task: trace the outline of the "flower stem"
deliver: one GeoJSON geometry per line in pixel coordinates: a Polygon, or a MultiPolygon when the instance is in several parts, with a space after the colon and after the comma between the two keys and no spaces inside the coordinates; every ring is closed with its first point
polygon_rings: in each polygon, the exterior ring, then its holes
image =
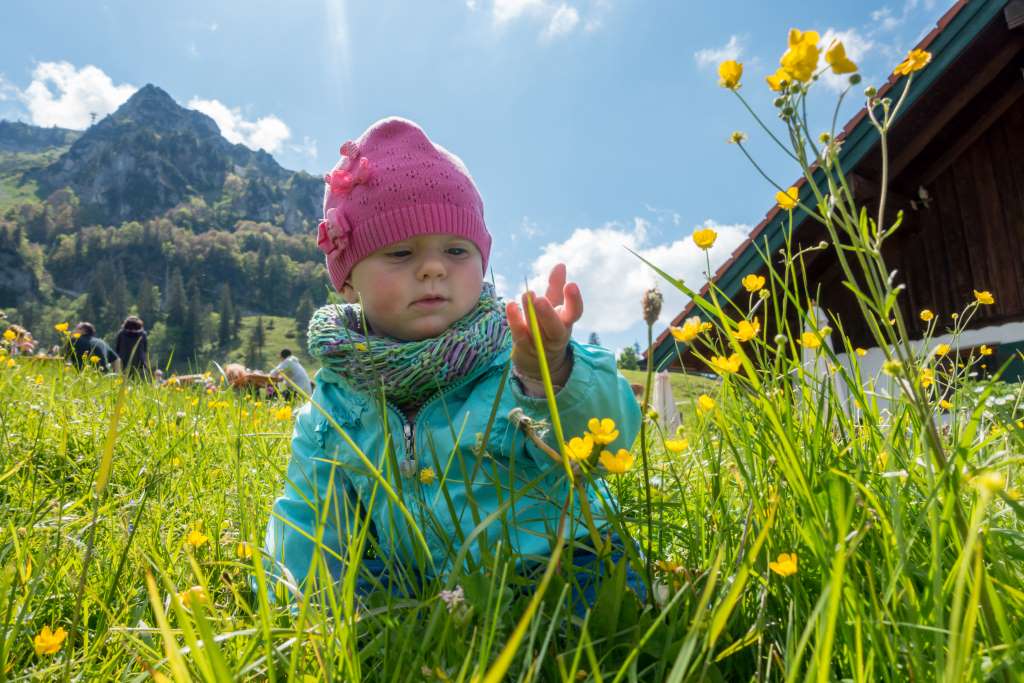
{"type": "MultiPolygon", "coordinates": [[[[653,518],[647,436],[647,414],[650,410],[650,401],[653,371],[653,359],[652,348],[653,344],[652,323],[647,323],[647,344],[646,377],[641,424],[640,438],[642,462],[644,477],[644,487],[646,514],[645,569],[648,587],[653,587],[652,556],[653,518]]],[[[653,605],[653,590],[647,590],[647,601],[653,605]]]]}

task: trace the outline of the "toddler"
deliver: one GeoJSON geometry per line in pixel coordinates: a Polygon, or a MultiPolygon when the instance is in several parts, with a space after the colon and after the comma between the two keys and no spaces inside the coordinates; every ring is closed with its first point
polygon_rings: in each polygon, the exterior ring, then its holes
{"type": "MultiPolygon", "coordinates": [[[[469,536],[466,561],[473,563],[495,557],[499,543],[523,572],[542,565],[549,558],[570,485],[562,464],[555,461],[508,419],[514,408],[535,421],[549,420],[537,356],[523,308],[514,301],[503,305],[484,279],[491,245],[479,193],[461,160],[429,139],[417,125],[396,117],[375,122],[362,136],[341,146],[341,160],[325,178],[324,216],[317,233],[332,285],[348,303],[321,307],[309,321],[309,351],[321,364],[311,401],[298,410],[283,493],[274,503],[265,539],[266,551],[275,562],[274,574],[299,589],[330,586],[352,562],[368,570],[357,585],[361,591],[387,584],[394,590],[396,570],[407,576],[444,576],[469,536]],[[352,550],[361,537],[368,552],[352,550]]],[[[571,330],[584,309],[579,287],[566,281],[565,266],[553,268],[546,295],[533,297],[566,439],[586,432],[590,418],[613,418],[619,434],[606,448],[614,453],[633,444],[641,416],[628,382],[618,374],[611,352],[571,340],[571,330]]],[[[600,533],[609,534],[606,506],[616,504],[603,480],[578,493],[566,524],[566,537],[590,538],[578,498],[585,495],[600,533]]],[[[543,440],[557,451],[553,434],[541,433],[543,440]]]]}

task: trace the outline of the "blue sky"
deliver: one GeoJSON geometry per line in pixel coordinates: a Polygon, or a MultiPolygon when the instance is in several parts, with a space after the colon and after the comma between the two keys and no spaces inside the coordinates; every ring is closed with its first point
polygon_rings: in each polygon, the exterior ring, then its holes
{"type": "MultiPolygon", "coordinates": [[[[696,227],[717,225],[721,237],[710,254],[713,268],[724,260],[771,206],[773,191],[726,139],[734,129],[748,132],[751,151],[780,184],[788,185],[798,170],[772,148],[733,95],[717,86],[716,63],[732,56],[745,64],[743,95],[772,123],[771,95],[762,78],[774,70],[791,26],[840,36],[866,79],[877,85],[948,8],[937,0],[808,3],[795,1],[714,3],[623,0],[297,0],[287,3],[183,0],[172,3],[23,1],[6,4],[0,36],[0,118],[84,129],[90,110],[106,114],[146,82],[161,86],[180,103],[210,113],[231,141],[268,149],[283,166],[322,174],[338,159],[338,146],[384,115],[403,115],[420,123],[432,138],[464,158],[480,189],[493,239],[492,266],[503,294],[519,292],[525,279],[538,284],[556,261],[563,260],[582,287],[586,309],[576,336],[595,332],[614,350],[644,338],[638,298],[657,279],[624,248],[636,250],[695,287],[703,281],[704,257],[688,239],[696,227]]],[[[820,83],[816,118],[824,129],[836,96],[831,83],[820,83]]],[[[666,291],[665,323],[685,304],[681,295],[666,291]]],[[[857,96],[843,114],[854,114],[857,96]]]]}

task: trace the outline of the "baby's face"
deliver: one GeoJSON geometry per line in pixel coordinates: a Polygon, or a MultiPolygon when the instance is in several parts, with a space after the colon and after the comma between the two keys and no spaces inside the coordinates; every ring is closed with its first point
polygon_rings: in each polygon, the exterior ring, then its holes
{"type": "Polygon", "coordinates": [[[355,265],[342,291],[347,301],[355,304],[361,297],[365,316],[375,333],[406,341],[435,337],[472,310],[478,302],[482,286],[482,258],[476,246],[469,240],[452,235],[418,235],[373,252],[355,265]]]}

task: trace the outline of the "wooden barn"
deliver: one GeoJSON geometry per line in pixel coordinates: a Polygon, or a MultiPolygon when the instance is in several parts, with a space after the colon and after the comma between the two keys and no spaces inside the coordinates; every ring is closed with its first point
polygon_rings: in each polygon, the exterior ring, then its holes
{"type": "MultiPolygon", "coordinates": [[[[973,289],[992,291],[995,305],[981,307],[957,341],[961,351],[986,343],[996,352],[986,360],[990,370],[1011,360],[1005,379],[1024,380],[1024,364],[1017,352],[1024,352],[1024,0],[962,0],[954,5],[917,47],[933,54],[932,64],[916,75],[903,112],[890,133],[889,206],[904,213],[903,224],[882,248],[888,267],[897,270],[897,280],[907,286],[898,299],[912,339],[921,339],[927,325],[918,318],[919,310],[929,308],[940,318],[934,342],[953,341],[939,334],[973,297],[973,289]]],[[[820,286],[819,309],[839,317],[853,345],[869,349],[859,363],[866,375],[880,368],[882,358],[851,294],[846,289],[833,250],[815,251],[806,262],[810,287],[820,286]]],[[[878,200],[881,159],[877,134],[862,110],[845,126],[841,161],[859,204],[873,206],[878,200]]],[[[776,251],[782,243],[787,213],[775,207],[714,275],[717,286],[733,299],[742,295],[741,277],[765,269],[754,244],[776,251]]],[[[664,330],[648,352],[654,354],[655,368],[679,369],[679,364],[701,372],[708,369],[664,330]]],[[[823,227],[808,217],[795,215],[794,241],[806,247],[827,238],[823,227]]],[[[692,302],[672,321],[674,326],[698,312],[692,302]]],[[[903,80],[893,77],[885,87],[902,93],[903,80]]]]}

